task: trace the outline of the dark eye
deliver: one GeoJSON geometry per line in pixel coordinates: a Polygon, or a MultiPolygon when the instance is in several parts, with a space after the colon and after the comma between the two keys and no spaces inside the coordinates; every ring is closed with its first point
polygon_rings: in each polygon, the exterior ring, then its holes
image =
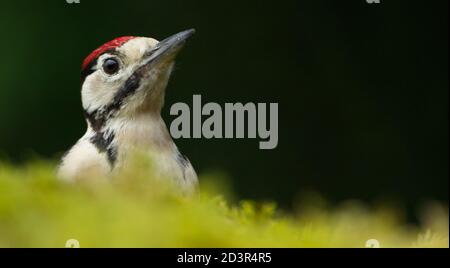
{"type": "Polygon", "coordinates": [[[118,60],[117,60],[113,58],[109,58],[105,60],[103,64],[103,68],[104,72],[110,75],[117,73],[117,72],[119,69],[119,64],[118,60]]]}

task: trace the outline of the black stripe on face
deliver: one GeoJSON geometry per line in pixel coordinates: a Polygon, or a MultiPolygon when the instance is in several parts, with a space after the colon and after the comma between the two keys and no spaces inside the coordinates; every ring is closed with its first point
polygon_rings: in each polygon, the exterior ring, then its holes
{"type": "Polygon", "coordinates": [[[100,153],[106,153],[107,155],[108,160],[111,166],[113,167],[117,158],[117,149],[112,144],[113,141],[115,136],[114,132],[109,131],[107,132],[96,132],[95,135],[90,138],[90,142],[95,146],[100,153]]]}
{"type": "Polygon", "coordinates": [[[117,159],[117,148],[115,147],[111,147],[107,149],[107,154],[108,160],[111,166],[114,167],[114,165],[117,159]]]}
{"type": "Polygon", "coordinates": [[[90,141],[97,147],[100,152],[106,152],[108,148],[111,144],[114,139],[115,134],[111,132],[108,134],[102,132],[98,132],[93,136],[91,137],[90,141]]]}
{"type": "Polygon", "coordinates": [[[141,80],[141,76],[136,70],[126,81],[123,87],[120,88],[116,93],[114,97],[112,102],[108,105],[106,109],[108,112],[108,114],[113,113],[116,111],[120,110],[126,98],[134,94],[139,87],[140,85],[141,80]]]}
{"type": "Polygon", "coordinates": [[[85,117],[89,122],[95,133],[95,135],[90,138],[90,142],[95,146],[100,153],[107,153],[108,160],[112,167],[113,167],[117,157],[117,148],[111,145],[115,136],[114,132],[104,130],[107,121],[114,116],[117,111],[120,110],[126,98],[134,94],[140,85],[142,76],[142,70],[138,69],[125,82],[123,87],[120,88],[115,95],[111,103],[90,113],[84,110],[85,117]]]}
{"type": "Polygon", "coordinates": [[[105,121],[106,119],[99,110],[94,110],[94,111],[90,113],[85,110],[84,111],[84,115],[85,117],[89,122],[92,128],[95,132],[97,132],[101,131],[101,130],[105,124],[105,121]]]}
{"type": "Polygon", "coordinates": [[[93,130],[97,132],[102,130],[108,120],[119,110],[120,110],[126,98],[134,94],[139,87],[141,82],[142,75],[141,74],[142,72],[140,68],[128,78],[124,84],[116,93],[111,103],[101,108],[97,109],[90,113],[85,110],[84,111],[85,118],[88,120],[93,130]]]}

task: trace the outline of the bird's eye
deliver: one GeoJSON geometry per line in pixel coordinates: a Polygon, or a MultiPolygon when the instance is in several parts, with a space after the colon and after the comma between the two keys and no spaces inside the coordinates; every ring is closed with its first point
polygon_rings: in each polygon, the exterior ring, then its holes
{"type": "Polygon", "coordinates": [[[103,68],[104,72],[110,75],[117,73],[119,69],[119,64],[118,60],[117,60],[113,58],[109,58],[105,60],[103,64],[103,68]]]}

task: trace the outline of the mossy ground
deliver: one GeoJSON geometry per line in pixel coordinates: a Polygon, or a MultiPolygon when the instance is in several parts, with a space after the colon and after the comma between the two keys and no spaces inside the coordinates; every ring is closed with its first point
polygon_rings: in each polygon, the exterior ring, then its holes
{"type": "Polygon", "coordinates": [[[57,181],[54,175],[55,166],[45,162],[37,162],[19,167],[0,163],[0,247],[64,247],[67,239],[77,239],[82,247],[365,247],[368,239],[377,239],[382,247],[448,247],[448,207],[439,205],[429,206],[420,225],[406,224],[401,218],[397,209],[386,206],[368,209],[358,202],[350,202],[328,209],[312,201],[299,207],[298,212],[282,212],[272,203],[258,203],[250,201],[235,202],[233,206],[209,187],[207,181],[214,181],[214,176],[200,178],[204,186],[199,196],[193,198],[176,195],[171,186],[148,178],[146,168],[137,166],[108,181],[101,179],[90,179],[74,184],[57,181]]]}

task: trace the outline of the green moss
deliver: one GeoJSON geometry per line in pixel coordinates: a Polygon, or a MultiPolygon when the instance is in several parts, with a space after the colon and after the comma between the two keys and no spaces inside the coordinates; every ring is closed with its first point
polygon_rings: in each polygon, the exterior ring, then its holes
{"type": "MultiPolygon", "coordinates": [[[[422,226],[411,226],[401,221],[397,210],[386,207],[370,210],[355,201],[329,209],[320,208],[319,201],[311,201],[298,209],[298,213],[286,214],[278,211],[273,203],[262,204],[246,201],[232,206],[217,194],[217,184],[204,182],[205,188],[198,197],[189,198],[176,195],[170,185],[148,178],[146,168],[137,166],[109,181],[98,179],[90,179],[74,184],[61,182],[55,179],[53,164],[39,162],[22,167],[0,164],[0,247],[64,247],[67,239],[77,239],[82,247],[365,247],[367,239],[377,239],[383,247],[448,247],[448,210],[437,205],[427,208],[422,226]]],[[[216,176],[212,175],[202,180],[213,181],[216,176]]]]}

